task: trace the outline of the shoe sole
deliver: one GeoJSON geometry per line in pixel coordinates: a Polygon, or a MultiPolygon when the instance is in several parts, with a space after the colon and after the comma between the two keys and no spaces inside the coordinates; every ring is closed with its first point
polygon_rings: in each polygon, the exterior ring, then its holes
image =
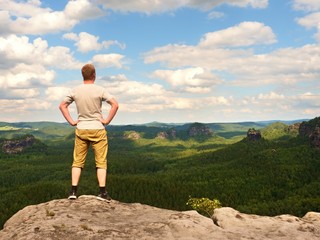
{"type": "Polygon", "coordinates": [[[101,201],[105,201],[109,203],[112,201],[101,197],[99,197],[97,196],[96,198],[101,201]]]}
{"type": "Polygon", "coordinates": [[[76,200],[78,198],[75,196],[69,196],[68,199],[71,200],[76,200]]]}

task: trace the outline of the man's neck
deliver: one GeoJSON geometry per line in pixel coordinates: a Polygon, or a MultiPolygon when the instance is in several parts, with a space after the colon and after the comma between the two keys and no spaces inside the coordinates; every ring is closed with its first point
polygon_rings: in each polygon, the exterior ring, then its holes
{"type": "Polygon", "coordinates": [[[95,81],[93,80],[84,80],[83,83],[86,84],[94,84],[95,81]]]}

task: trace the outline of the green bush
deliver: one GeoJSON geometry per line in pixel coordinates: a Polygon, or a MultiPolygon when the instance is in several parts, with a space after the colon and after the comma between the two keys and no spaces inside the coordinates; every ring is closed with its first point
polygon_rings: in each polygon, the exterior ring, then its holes
{"type": "Polygon", "coordinates": [[[187,202],[186,205],[190,206],[191,207],[202,215],[210,217],[213,215],[214,209],[222,207],[221,206],[221,204],[219,200],[215,199],[211,200],[208,198],[192,198],[190,197],[187,202]]]}

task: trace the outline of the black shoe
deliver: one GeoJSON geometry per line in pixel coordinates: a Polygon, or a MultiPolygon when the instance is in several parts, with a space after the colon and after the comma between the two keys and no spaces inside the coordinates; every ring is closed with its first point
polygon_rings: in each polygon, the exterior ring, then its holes
{"type": "Polygon", "coordinates": [[[110,196],[107,192],[103,193],[100,193],[97,197],[98,200],[101,200],[109,202],[112,200],[110,196]]]}
{"type": "Polygon", "coordinates": [[[73,200],[77,199],[77,196],[75,191],[71,191],[68,198],[69,200],[73,200]]]}

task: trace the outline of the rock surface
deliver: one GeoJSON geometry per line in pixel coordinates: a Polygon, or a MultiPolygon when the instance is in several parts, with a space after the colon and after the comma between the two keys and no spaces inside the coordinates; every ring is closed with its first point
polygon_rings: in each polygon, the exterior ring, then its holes
{"type": "Polygon", "coordinates": [[[55,200],[37,205],[29,206],[18,212],[7,221],[0,233],[0,240],[15,239],[24,240],[66,239],[110,239],[114,240],[121,239],[130,239],[149,240],[158,239],[205,240],[209,239],[220,240],[240,240],[253,239],[262,240],[267,239],[278,240],[292,240],[299,239],[307,240],[320,239],[320,214],[313,212],[308,213],[302,218],[286,215],[271,217],[243,214],[231,208],[224,208],[216,209],[212,219],[203,216],[194,211],[179,211],[167,210],[136,203],[123,203],[113,200],[109,203],[97,200],[94,196],[88,196],[84,195],[73,201],[65,199],[55,200]]]}

